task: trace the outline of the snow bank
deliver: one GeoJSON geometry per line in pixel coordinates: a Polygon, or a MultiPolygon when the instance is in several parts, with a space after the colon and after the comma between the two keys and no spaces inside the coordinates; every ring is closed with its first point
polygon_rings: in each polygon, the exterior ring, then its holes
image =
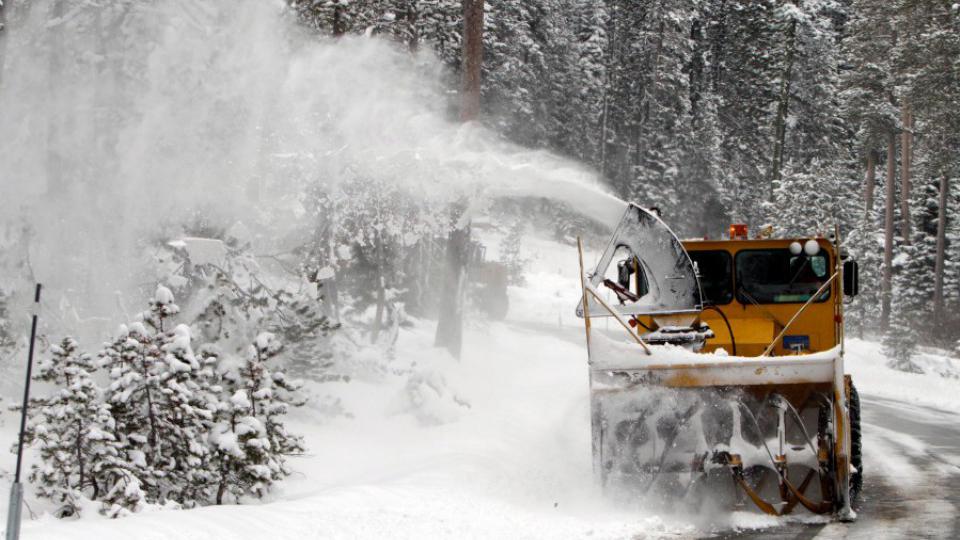
{"type": "Polygon", "coordinates": [[[857,339],[847,339],[845,361],[846,371],[852,375],[854,382],[861,394],[883,397],[903,402],[937,408],[953,412],[960,412],[960,371],[957,360],[945,354],[936,354],[932,352],[920,352],[914,359],[924,370],[923,374],[908,373],[891,369],[887,365],[888,360],[883,354],[879,343],[857,339]]]}
{"type": "MultiPolygon", "coordinates": [[[[639,510],[608,507],[595,488],[591,466],[586,361],[580,332],[529,332],[508,323],[467,329],[464,358],[459,362],[432,347],[433,324],[418,323],[402,332],[397,347],[397,368],[408,362],[428,374],[443,373],[443,380],[431,380],[438,402],[425,402],[423,411],[397,409],[397,403],[412,378],[387,376],[376,382],[351,382],[347,405],[356,417],[320,421],[305,409],[292,414],[291,430],[306,434],[310,455],[290,461],[296,473],[262,504],[142,513],[112,521],[93,515],[78,521],[61,521],[46,517],[25,523],[24,538],[168,539],[355,538],[660,538],[694,530],[690,524],[639,510]],[[439,415],[444,422],[423,422],[419,414],[439,415]]],[[[42,513],[45,504],[30,496],[28,502],[42,513]]]]}

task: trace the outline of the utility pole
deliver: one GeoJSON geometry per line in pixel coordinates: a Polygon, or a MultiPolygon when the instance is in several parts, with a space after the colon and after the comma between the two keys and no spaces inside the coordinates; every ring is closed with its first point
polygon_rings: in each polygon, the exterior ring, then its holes
{"type": "Polygon", "coordinates": [[[23,488],[20,482],[24,441],[29,400],[29,396],[34,352],[40,305],[41,284],[37,283],[35,291],[35,305],[33,313],[26,374],[17,451],[17,457],[14,481],[11,487],[6,534],[6,540],[18,540],[20,530],[23,493],[23,488]]]}

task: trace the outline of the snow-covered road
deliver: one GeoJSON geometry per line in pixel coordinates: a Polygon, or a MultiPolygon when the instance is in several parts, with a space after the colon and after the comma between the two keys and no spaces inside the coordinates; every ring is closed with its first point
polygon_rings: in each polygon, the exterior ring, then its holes
{"type": "Polygon", "coordinates": [[[922,538],[937,539],[960,538],[960,427],[955,413],[864,394],[862,398],[864,439],[865,483],[858,521],[852,524],[834,523],[790,524],[770,529],[723,534],[720,538],[769,539],[917,539],[922,538]]]}

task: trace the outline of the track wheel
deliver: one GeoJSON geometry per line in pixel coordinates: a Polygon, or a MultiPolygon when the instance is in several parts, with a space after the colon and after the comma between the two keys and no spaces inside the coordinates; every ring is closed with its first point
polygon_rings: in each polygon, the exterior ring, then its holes
{"type": "Polygon", "coordinates": [[[849,404],[851,443],[851,464],[856,468],[856,472],[850,476],[850,490],[851,502],[857,502],[863,485],[863,467],[861,433],[861,415],[859,395],[855,387],[851,382],[849,388],[849,404]]]}

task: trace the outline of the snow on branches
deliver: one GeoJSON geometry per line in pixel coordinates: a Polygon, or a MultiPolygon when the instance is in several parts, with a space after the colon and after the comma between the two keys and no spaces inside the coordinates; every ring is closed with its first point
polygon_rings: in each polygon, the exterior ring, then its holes
{"type": "Polygon", "coordinates": [[[281,420],[291,406],[303,405],[303,401],[299,393],[301,382],[288,380],[281,371],[272,370],[267,364],[281,353],[282,345],[273,334],[265,332],[260,334],[248,349],[243,360],[238,364],[226,366],[221,375],[223,390],[216,409],[217,420],[210,437],[214,451],[214,461],[219,474],[216,501],[220,505],[228,492],[237,498],[247,494],[263,496],[273,482],[291,474],[285,460],[285,456],[305,451],[302,438],[287,431],[281,420]]]}
{"type": "Polygon", "coordinates": [[[33,465],[29,478],[37,487],[37,494],[61,505],[56,512],[59,516],[75,515],[79,510],[81,499],[86,496],[96,498],[103,490],[101,475],[118,454],[118,447],[112,433],[114,423],[108,407],[102,399],[102,393],[92,377],[97,368],[91,356],[80,352],[76,341],[67,337],[58,345],[51,346],[51,356],[38,364],[33,380],[53,386],[53,390],[45,397],[30,399],[30,420],[26,434],[26,441],[38,444],[41,462],[33,465]]]}
{"type": "Polygon", "coordinates": [[[243,496],[263,497],[275,482],[291,474],[285,456],[304,452],[303,439],[288,432],[282,421],[290,406],[302,406],[299,381],[291,381],[275,366],[284,346],[274,334],[261,332],[241,355],[221,353],[216,346],[203,345],[195,349],[191,327],[169,320],[180,311],[169,288],[159,285],[148,310],[136,321],[121,327],[116,339],[104,345],[98,366],[90,355],[81,353],[72,337],[51,348],[52,356],[40,362],[35,380],[51,385],[48,396],[32,400],[28,441],[39,445],[41,463],[35,466],[29,478],[38,485],[38,494],[61,504],[58,516],[78,514],[83,498],[100,502],[103,513],[113,518],[139,510],[149,503],[186,508],[225,501],[225,494],[239,502],[243,496]],[[101,390],[93,375],[99,367],[108,372],[109,384],[101,390]]]}

